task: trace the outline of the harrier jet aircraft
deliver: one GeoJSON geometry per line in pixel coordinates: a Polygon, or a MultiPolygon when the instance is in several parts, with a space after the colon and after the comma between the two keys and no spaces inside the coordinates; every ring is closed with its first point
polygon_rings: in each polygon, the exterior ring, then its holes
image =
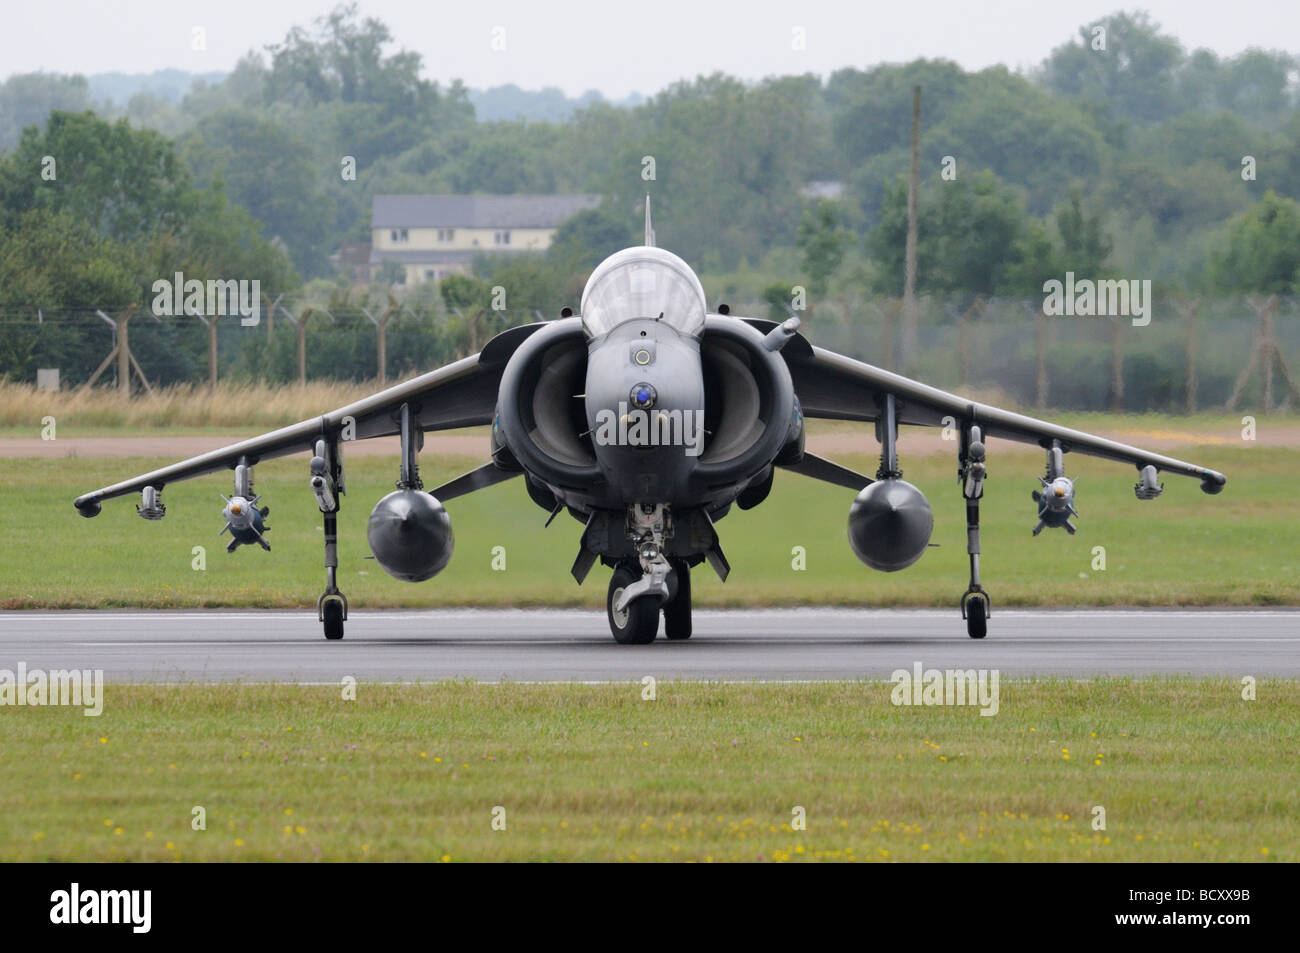
{"type": "Polygon", "coordinates": [[[163,518],[162,490],[170,483],[223,470],[234,472],[234,493],[222,508],[232,550],[249,543],[268,549],[266,515],[252,491],[254,466],[262,461],[311,450],[308,483],[323,516],[326,586],[316,605],[326,639],[341,639],[349,604],[337,584],[337,518],[345,490],[344,445],[350,441],[400,434],[401,456],[397,488],[377,502],[368,519],[368,544],[379,565],[395,578],[418,583],[439,574],[453,555],[453,533],[444,502],[515,477],[551,519],[565,509],[583,525],[571,573],[580,585],[598,560],[611,569],[606,610],[613,637],[622,644],[646,644],[656,639],[661,613],[667,639],[691,636],[691,570],[706,562],[724,581],[730,571],[716,527],[733,505],[747,510],[764,502],[779,468],[858,491],[848,515],[848,540],[859,559],[873,569],[892,573],[914,564],[927,549],[934,520],[921,490],[903,480],[895,444],[899,426],[957,426],[957,475],[966,510],[970,582],[959,603],[971,638],[984,638],[992,602],[980,578],[980,504],[986,472],[986,438],[995,437],[1039,445],[1047,455],[1046,472],[1033,496],[1041,528],[1073,528],[1075,486],[1065,474],[1065,454],[1082,453],[1134,465],[1138,500],[1161,494],[1160,472],[1195,477],[1205,493],[1220,493],[1225,475],[1162,455],[975,402],[813,345],[800,334],[797,317],[782,322],[732,316],[725,304],[711,314],[699,278],[681,258],[654,246],[647,202],[645,245],[620,250],[595,268],[582,293],[580,317],[566,308],[558,319],[512,328],[492,338],[480,352],[320,416],[82,495],[74,505],[86,518],[99,514],[103,501],[137,492],[141,518],[163,518]],[[416,461],[426,432],[490,424],[491,461],[426,493],[416,461]],[[872,423],[882,452],[874,479],[805,450],[805,419],[824,418],[872,423]]]}

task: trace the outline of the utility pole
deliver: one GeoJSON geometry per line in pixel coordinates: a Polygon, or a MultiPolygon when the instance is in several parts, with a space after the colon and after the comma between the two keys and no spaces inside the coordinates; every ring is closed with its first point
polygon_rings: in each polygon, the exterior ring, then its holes
{"type": "Polygon", "coordinates": [[[911,138],[911,155],[908,197],[908,226],[905,249],[904,326],[900,365],[904,370],[908,366],[916,342],[917,326],[915,291],[917,275],[917,255],[918,233],[917,206],[919,186],[919,133],[922,87],[918,85],[914,87],[911,138]]]}
{"type": "Polygon", "coordinates": [[[202,314],[198,316],[208,329],[209,335],[209,390],[215,392],[217,386],[218,370],[218,348],[217,325],[218,315],[214,315],[210,318],[202,314]]]}

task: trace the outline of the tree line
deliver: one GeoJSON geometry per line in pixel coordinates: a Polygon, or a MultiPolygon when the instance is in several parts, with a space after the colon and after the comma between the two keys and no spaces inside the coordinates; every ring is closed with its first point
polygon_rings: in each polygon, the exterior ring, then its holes
{"type": "MultiPolygon", "coordinates": [[[[400,289],[411,307],[452,335],[423,357],[463,350],[496,324],[576,305],[586,273],[602,256],[637,239],[641,196],[653,193],[659,242],[692,262],[717,298],[764,301],[772,315],[784,313],[796,285],[807,290],[808,305],[901,294],[912,90],[923,89],[918,292],[957,301],[993,296],[1041,296],[1043,283],[1068,271],[1091,277],[1150,278],[1162,294],[1295,293],[1300,274],[1300,124],[1293,54],[1253,49],[1228,59],[1184,47],[1143,13],[1118,13],[1086,25],[1028,72],[997,67],[971,72],[942,59],[839,70],[827,77],[785,75],[750,84],[718,73],[675,83],[637,106],[592,102],[558,121],[479,121],[464,85],[432,83],[418,54],[397,48],[386,25],[344,5],[264,50],[249,52],[221,82],[197,84],[179,103],[137,95],[118,117],[92,111],[84,78],[42,74],[11,77],[0,91],[0,313],[108,310],[148,301],[152,280],[175,273],[260,280],[264,288],[348,310],[398,291],[384,284],[360,289],[331,266],[330,254],[346,241],[367,241],[373,195],[410,192],[596,192],[603,205],[566,223],[549,253],[526,259],[481,258],[468,279],[437,289],[400,289]],[[488,307],[490,290],[505,286],[513,305],[503,314],[488,307]],[[838,182],[838,191],[809,193],[810,183],[838,182]]],[[[0,374],[25,368],[11,323],[0,328],[0,374]]],[[[174,377],[190,370],[178,345],[174,377]]],[[[257,373],[257,355],[237,364],[257,373]]]]}

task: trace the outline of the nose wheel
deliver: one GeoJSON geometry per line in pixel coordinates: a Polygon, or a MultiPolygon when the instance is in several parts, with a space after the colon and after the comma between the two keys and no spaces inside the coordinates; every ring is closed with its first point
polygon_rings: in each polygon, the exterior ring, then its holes
{"type": "Polygon", "coordinates": [[[610,580],[607,599],[607,615],[612,635],[619,644],[648,644],[654,642],[658,631],[661,596],[654,594],[644,594],[625,599],[629,590],[635,592],[634,586],[640,587],[644,578],[644,573],[622,562],[614,571],[610,580]]]}
{"type": "Polygon", "coordinates": [[[690,568],[685,559],[672,559],[672,566],[676,582],[675,593],[663,606],[664,629],[666,637],[670,640],[682,640],[689,639],[692,633],[692,614],[690,568]]]}

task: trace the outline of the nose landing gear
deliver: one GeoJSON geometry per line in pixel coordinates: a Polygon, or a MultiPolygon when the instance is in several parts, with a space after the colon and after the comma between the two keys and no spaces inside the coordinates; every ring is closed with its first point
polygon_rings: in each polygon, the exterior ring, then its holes
{"type": "MultiPolygon", "coordinates": [[[[671,524],[667,509],[663,504],[641,503],[629,507],[627,532],[635,547],[636,557],[619,561],[611,577],[607,597],[607,613],[612,635],[621,644],[649,644],[657,637],[660,608],[675,601],[670,585],[673,568],[664,552],[664,538],[671,534],[671,524]]],[[[680,618],[673,625],[674,632],[681,632],[680,618]]]]}

